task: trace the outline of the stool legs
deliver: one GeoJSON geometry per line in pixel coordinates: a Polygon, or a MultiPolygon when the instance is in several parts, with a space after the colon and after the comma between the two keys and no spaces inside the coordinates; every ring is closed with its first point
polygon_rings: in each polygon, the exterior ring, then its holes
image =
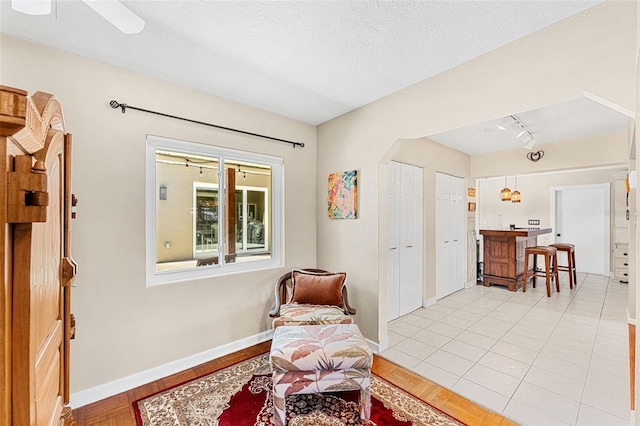
{"type": "Polygon", "coordinates": [[[537,276],[544,277],[546,282],[547,297],[551,297],[551,284],[555,279],[556,291],[560,293],[560,287],[558,271],[557,256],[557,251],[555,248],[543,247],[530,247],[525,249],[524,269],[523,278],[523,293],[526,292],[526,282],[529,277],[532,277],[532,285],[535,289],[536,279],[537,276]],[[542,272],[537,270],[537,258],[538,254],[544,256],[545,266],[544,276],[542,272]],[[533,254],[533,268],[531,272],[529,272],[529,256],[533,254]]]}
{"type": "MultiPolygon", "coordinates": [[[[285,375],[285,373],[274,373],[273,376],[274,384],[272,392],[273,398],[273,418],[275,426],[286,426],[286,402],[287,390],[290,386],[290,384],[285,382],[284,386],[278,383],[285,375]]],[[[357,381],[359,388],[360,417],[362,421],[370,419],[371,409],[371,382],[370,377],[364,377],[357,381]]]]}
{"type": "MultiPolygon", "coordinates": [[[[572,271],[574,279],[574,284],[577,288],[577,276],[575,258],[575,250],[571,252],[572,264],[571,262],[572,271]]],[[[571,270],[570,273],[571,275],[571,270]]]]}
{"type": "Polygon", "coordinates": [[[286,414],[285,410],[286,404],[286,394],[282,393],[281,395],[277,390],[278,390],[274,379],[274,385],[272,393],[273,395],[273,418],[275,426],[286,426],[286,414]]]}
{"type": "Polygon", "coordinates": [[[552,281],[555,276],[556,290],[558,292],[560,292],[560,287],[558,269],[557,257],[557,253],[556,253],[552,255],[551,263],[552,261],[551,270],[552,275],[553,274],[552,279],[552,281]]]}
{"type": "Polygon", "coordinates": [[[550,260],[551,262],[550,256],[545,256],[545,266],[546,272],[545,270],[546,279],[546,283],[547,297],[550,297],[551,293],[550,292],[551,277],[550,272],[550,260]]]}

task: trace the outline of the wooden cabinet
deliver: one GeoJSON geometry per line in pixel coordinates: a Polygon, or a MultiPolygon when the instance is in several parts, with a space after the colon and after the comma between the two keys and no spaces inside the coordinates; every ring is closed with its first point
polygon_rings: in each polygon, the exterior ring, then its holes
{"type": "Polygon", "coordinates": [[[75,275],[76,267],[70,256],[71,180],[71,135],[65,132],[60,104],[53,96],[39,92],[28,99],[24,91],[0,86],[0,145],[5,159],[0,170],[0,203],[8,207],[0,210],[0,237],[3,241],[0,273],[3,284],[0,296],[0,330],[3,342],[0,358],[2,371],[0,394],[0,424],[25,425],[74,425],[69,404],[69,377],[70,341],[75,331],[70,302],[71,283],[75,275]]]}
{"type": "Polygon", "coordinates": [[[494,284],[507,286],[509,291],[515,291],[522,286],[522,277],[524,273],[524,264],[525,248],[537,245],[537,236],[543,234],[552,232],[550,228],[540,229],[529,229],[524,228],[512,230],[479,230],[483,238],[483,285],[488,286],[494,284]]]}

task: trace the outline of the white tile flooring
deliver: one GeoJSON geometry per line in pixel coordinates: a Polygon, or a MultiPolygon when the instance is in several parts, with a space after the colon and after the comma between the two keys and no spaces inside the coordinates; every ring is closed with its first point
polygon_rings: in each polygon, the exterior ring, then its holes
{"type": "Polygon", "coordinates": [[[538,279],[536,290],[528,284],[526,293],[508,291],[502,286],[485,287],[481,285],[457,292],[438,301],[436,305],[420,309],[389,323],[390,347],[380,355],[520,424],[545,426],[560,425],[628,426],[630,422],[628,356],[627,285],[603,276],[578,273],[578,288],[569,289],[568,274],[561,275],[561,291],[547,298],[544,280],[538,279]]]}

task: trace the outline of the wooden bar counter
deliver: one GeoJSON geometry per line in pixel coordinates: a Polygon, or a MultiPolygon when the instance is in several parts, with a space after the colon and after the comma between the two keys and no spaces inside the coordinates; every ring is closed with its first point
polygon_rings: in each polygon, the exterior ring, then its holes
{"type": "Polygon", "coordinates": [[[537,236],[552,232],[551,228],[517,228],[510,230],[479,230],[483,238],[483,286],[489,286],[493,284],[507,286],[509,291],[515,291],[522,286],[522,277],[524,273],[524,257],[526,247],[537,246],[537,236]]]}

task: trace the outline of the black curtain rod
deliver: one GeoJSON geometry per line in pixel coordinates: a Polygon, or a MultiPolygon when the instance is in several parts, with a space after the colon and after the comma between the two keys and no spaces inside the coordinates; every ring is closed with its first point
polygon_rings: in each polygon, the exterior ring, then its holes
{"type": "Polygon", "coordinates": [[[258,137],[291,144],[293,148],[300,147],[305,147],[304,143],[286,140],[264,135],[245,131],[213,124],[172,115],[136,107],[132,106],[112,100],[109,105],[114,109],[121,108],[123,114],[127,108],[140,111],[157,115],[176,119],[221,129],[258,137]]]}

